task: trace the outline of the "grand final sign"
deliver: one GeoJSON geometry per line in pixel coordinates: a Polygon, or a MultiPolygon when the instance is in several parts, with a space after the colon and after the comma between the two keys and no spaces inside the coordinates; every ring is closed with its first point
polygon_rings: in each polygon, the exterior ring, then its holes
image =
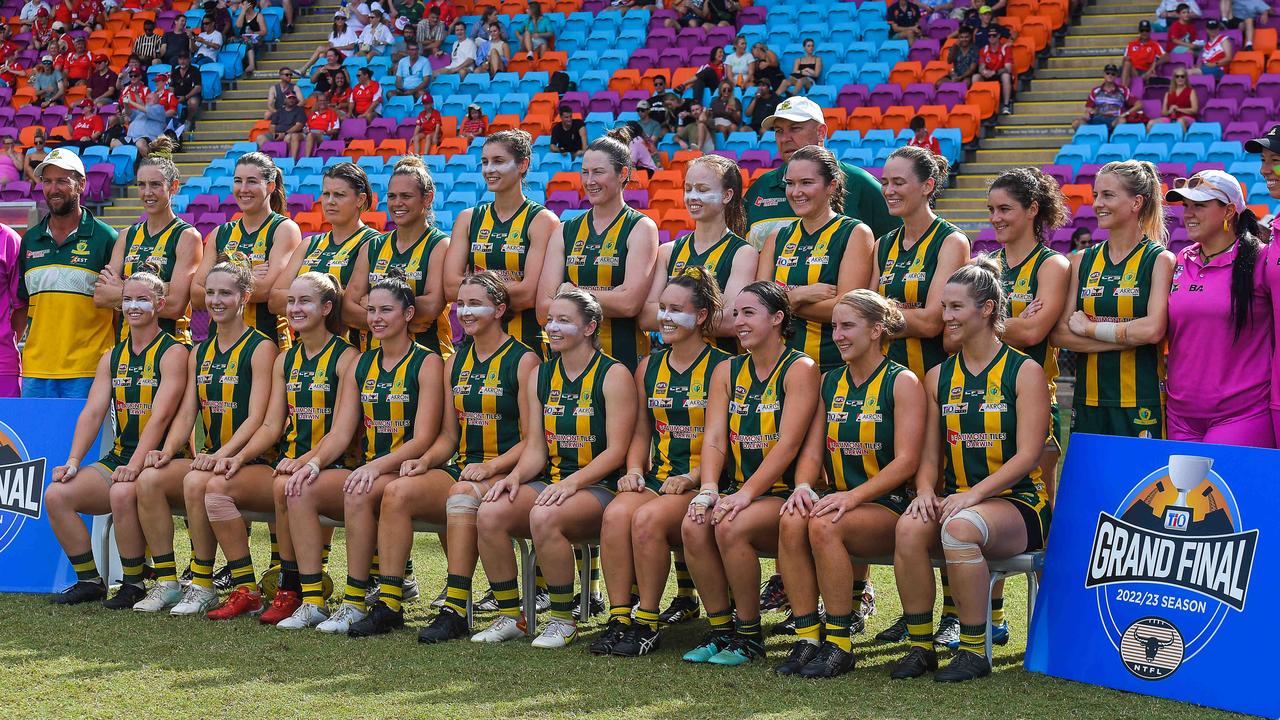
{"type": "Polygon", "coordinates": [[[1280,580],[1273,538],[1280,526],[1274,509],[1280,506],[1279,451],[1088,435],[1074,435],[1056,502],[1043,580],[1032,625],[1025,665],[1030,670],[1082,682],[1271,717],[1280,717],[1280,694],[1268,690],[1275,676],[1259,634],[1280,607],[1280,580]]]}

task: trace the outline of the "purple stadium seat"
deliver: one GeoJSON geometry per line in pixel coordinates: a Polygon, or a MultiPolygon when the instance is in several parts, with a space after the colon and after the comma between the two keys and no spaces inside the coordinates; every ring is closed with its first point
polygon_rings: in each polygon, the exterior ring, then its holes
{"type": "Polygon", "coordinates": [[[665,20],[670,19],[674,21],[679,18],[679,14],[674,10],[655,7],[651,12],[651,17],[649,33],[652,34],[657,30],[665,27],[665,20]]]}
{"type": "Polygon", "coordinates": [[[669,231],[663,230],[659,230],[658,233],[659,245],[664,244],[670,242],[672,238],[669,231]]]}
{"type": "Polygon", "coordinates": [[[896,84],[882,84],[876,86],[872,89],[868,100],[870,104],[879,107],[881,111],[885,111],[890,106],[902,104],[902,88],[896,84]]]}
{"type": "Polygon", "coordinates": [[[634,51],[626,67],[639,70],[642,72],[658,65],[661,50],[649,48],[641,48],[634,51]]]}
{"type": "Polygon", "coordinates": [[[865,85],[861,84],[850,84],[844,86],[839,92],[837,99],[837,106],[844,108],[848,111],[852,111],[855,107],[866,105],[870,92],[869,88],[865,85]]]}
{"type": "Polygon", "coordinates": [[[958,30],[960,24],[958,20],[947,18],[939,20],[931,20],[925,23],[925,32],[928,38],[941,42],[958,30]]]}
{"type": "Polygon", "coordinates": [[[1254,90],[1255,96],[1261,98],[1265,97],[1274,100],[1280,99],[1280,74],[1266,73],[1260,76],[1254,90]]]}
{"type": "Polygon", "coordinates": [[[739,160],[739,165],[745,169],[753,172],[757,169],[762,168],[772,168],[778,159],[769,151],[765,150],[749,150],[743,152],[739,160]]]}
{"type": "Polygon", "coordinates": [[[1061,185],[1073,183],[1074,177],[1074,168],[1070,165],[1048,165],[1043,167],[1043,172],[1056,180],[1061,185]]]}
{"type": "MultiPolygon", "coordinates": [[[[660,51],[675,46],[676,42],[676,31],[668,27],[663,26],[655,28],[650,28],[646,44],[646,48],[660,51]]],[[[657,55],[654,55],[655,63],[657,55]]]]}
{"type": "Polygon", "coordinates": [[[636,106],[640,101],[649,99],[651,94],[646,91],[640,90],[631,90],[623,93],[619,107],[620,111],[625,112],[631,112],[636,110],[636,106]]]}
{"type": "Polygon", "coordinates": [[[562,191],[553,191],[547,198],[546,206],[551,210],[557,214],[569,209],[576,209],[579,203],[580,197],[578,193],[574,191],[562,191]]]}
{"type": "Polygon", "coordinates": [[[725,46],[732,44],[736,34],[733,28],[725,26],[715,26],[707,29],[706,43],[708,47],[725,46]]]}
{"type": "Polygon", "coordinates": [[[587,106],[589,102],[589,97],[587,93],[579,91],[573,91],[562,94],[560,104],[570,106],[575,114],[585,114],[587,106]]]}
{"type": "Polygon", "coordinates": [[[1232,122],[1224,127],[1223,140],[1243,142],[1261,136],[1258,123],[1253,122],[1232,122]]]}
{"type": "Polygon", "coordinates": [[[395,131],[394,137],[399,139],[410,140],[414,132],[416,120],[415,118],[406,118],[401,120],[395,131]]]}
{"type": "Polygon", "coordinates": [[[918,39],[913,43],[909,51],[908,60],[920,62],[922,65],[931,60],[938,59],[940,55],[940,44],[939,40],[929,37],[918,39]]]}
{"type": "Polygon", "coordinates": [[[228,196],[220,199],[220,203],[216,211],[227,216],[233,215],[240,210],[238,205],[234,196],[228,196]]]}
{"type": "Polygon", "coordinates": [[[189,213],[196,215],[216,212],[221,203],[221,199],[218,195],[210,194],[197,194],[188,204],[187,209],[189,213]]]}
{"type": "Polygon", "coordinates": [[[1269,123],[1275,112],[1275,103],[1271,98],[1263,97],[1245,98],[1241,104],[1240,111],[1236,118],[1243,122],[1255,122],[1261,125],[1269,123]]]}
{"type": "Polygon", "coordinates": [[[18,109],[15,114],[15,124],[20,127],[24,127],[34,125],[41,124],[42,112],[38,105],[25,105],[18,109]]]}
{"type": "Polygon", "coordinates": [[[227,221],[227,216],[221,213],[213,212],[215,213],[203,213],[197,216],[195,224],[200,230],[202,235],[207,235],[214,229],[227,221]]]}
{"type": "MultiPolygon", "coordinates": [[[[111,184],[114,177],[114,166],[110,163],[95,163],[87,170],[85,197],[90,202],[109,202],[111,198],[111,184]]],[[[6,190],[15,185],[11,184],[6,190]]]]}
{"type": "Polygon", "coordinates": [[[1100,164],[1083,164],[1076,174],[1075,180],[1075,184],[1086,184],[1091,186],[1095,183],[1097,171],[1103,166],[1100,164]]]}
{"type": "Polygon", "coordinates": [[[902,94],[902,104],[917,107],[934,104],[937,91],[936,87],[931,83],[914,83],[906,86],[902,94]]]}
{"type": "Polygon", "coordinates": [[[382,141],[395,136],[398,124],[397,120],[393,118],[377,118],[369,123],[368,132],[368,138],[374,140],[375,143],[381,143],[382,141]]]}
{"type": "Polygon", "coordinates": [[[355,117],[344,119],[341,124],[338,137],[338,141],[343,142],[343,150],[347,141],[367,137],[368,121],[362,118],[355,117]]]}
{"type": "Polygon", "coordinates": [[[1216,97],[1221,99],[1242,100],[1251,94],[1251,78],[1246,75],[1240,75],[1228,74],[1219,79],[1217,86],[1216,97]]]}
{"type": "Polygon", "coordinates": [[[607,112],[616,116],[618,113],[621,100],[619,93],[612,91],[601,91],[592,96],[588,106],[589,112],[607,112]]]}
{"type": "Polygon", "coordinates": [[[676,37],[676,46],[684,48],[706,48],[706,31],[700,28],[683,28],[676,37]]]}
{"type": "Polygon", "coordinates": [[[1092,233],[1096,233],[1098,228],[1096,214],[1092,206],[1088,205],[1083,205],[1077,210],[1073,219],[1073,225],[1077,227],[1088,227],[1092,233]]]}
{"type": "MultiPolygon", "coordinates": [[[[1169,88],[1166,86],[1158,84],[1147,84],[1143,87],[1141,96],[1143,100],[1151,100],[1162,101],[1164,96],[1169,88]]],[[[1140,79],[1134,81],[1136,85],[1141,82],[1140,79]]]]}
{"type": "Polygon", "coordinates": [[[1219,170],[1225,172],[1226,168],[1225,164],[1221,162],[1206,162],[1198,162],[1189,169],[1192,174],[1205,170],[1219,170]]]}
{"type": "Polygon", "coordinates": [[[313,195],[305,193],[294,193],[287,196],[287,206],[290,214],[295,215],[301,212],[310,211],[316,201],[313,195]]]}
{"type": "Polygon", "coordinates": [[[731,150],[717,149],[711,153],[727,158],[736,162],[738,161],[738,152],[731,150]]]}
{"type": "Polygon", "coordinates": [[[752,6],[750,7],[744,7],[739,10],[737,18],[739,28],[748,25],[756,25],[765,23],[767,16],[767,9],[763,6],[752,6]]]}
{"type": "Polygon", "coordinates": [[[19,128],[11,125],[0,125],[0,138],[7,137],[18,138],[20,132],[19,128]]]}
{"type": "Polygon", "coordinates": [[[952,83],[944,83],[939,86],[933,103],[944,105],[949,109],[954,108],[954,105],[963,103],[967,93],[967,87],[965,83],[954,82],[952,83]]]}
{"type": "MultiPolygon", "coordinates": [[[[16,202],[32,199],[32,183],[24,181],[13,181],[6,184],[0,191],[0,201],[9,202],[16,202]]],[[[103,201],[107,198],[97,198],[96,201],[103,201]]],[[[86,197],[89,196],[88,188],[86,187],[86,197]]],[[[114,166],[112,166],[112,175],[114,172],[114,166]]]]}
{"type": "Polygon", "coordinates": [[[1238,106],[1238,101],[1214,98],[1202,106],[1199,119],[1205,122],[1216,122],[1225,127],[1235,119],[1238,106]]]}
{"type": "Polygon", "coordinates": [[[673,47],[662,52],[655,66],[672,70],[690,64],[689,56],[691,52],[701,52],[701,50],[696,48],[673,47]]]}
{"type": "Polygon", "coordinates": [[[1188,177],[1189,173],[1186,164],[1181,162],[1162,162],[1157,165],[1162,181],[1171,186],[1176,178],[1188,177]]]}
{"type": "Polygon", "coordinates": [[[0,126],[10,126],[14,124],[15,109],[9,106],[0,107],[0,126]]]}
{"type": "Polygon", "coordinates": [[[288,156],[288,146],[286,142],[282,141],[270,141],[262,144],[262,151],[271,157],[276,158],[284,157],[288,156]]]}
{"type": "MultiPolygon", "coordinates": [[[[329,158],[339,156],[343,154],[346,148],[346,142],[342,140],[326,140],[321,142],[319,146],[313,150],[313,156],[325,158],[329,158]]],[[[343,123],[350,121],[349,119],[343,123]]]]}
{"type": "Polygon", "coordinates": [[[647,209],[649,205],[649,195],[647,190],[623,190],[624,202],[631,207],[641,209],[647,209]]]}

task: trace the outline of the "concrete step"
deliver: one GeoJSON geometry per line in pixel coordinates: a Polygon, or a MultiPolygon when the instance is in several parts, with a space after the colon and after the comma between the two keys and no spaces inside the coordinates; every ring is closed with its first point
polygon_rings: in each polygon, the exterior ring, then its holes
{"type": "Polygon", "coordinates": [[[989,149],[985,145],[976,151],[973,158],[974,162],[1003,162],[1011,165],[1032,164],[1039,162],[1047,154],[1050,161],[1056,152],[1043,147],[1039,148],[989,149]]]}
{"type": "Polygon", "coordinates": [[[1076,104],[1075,110],[1068,112],[1059,112],[1035,114],[1021,110],[1015,102],[1014,114],[1001,117],[1001,124],[1011,126],[1052,126],[1069,125],[1083,113],[1083,99],[1076,104]]]}
{"type": "Polygon", "coordinates": [[[1134,33],[1116,33],[1069,35],[1062,40],[1062,47],[1067,50],[1078,48],[1099,49],[1113,49],[1117,55],[1122,54],[1123,50],[1129,41],[1134,37],[1134,33]]]}
{"type": "Polygon", "coordinates": [[[1072,27],[1071,32],[1080,32],[1085,28],[1091,28],[1104,27],[1109,25],[1126,23],[1136,31],[1138,23],[1143,20],[1152,20],[1154,15],[1153,10],[1142,12],[1125,13],[1119,12],[1096,13],[1090,12],[1083,14],[1078,24],[1072,27]]]}
{"type": "Polygon", "coordinates": [[[995,150],[1024,152],[1056,148],[1070,137],[1064,135],[1046,136],[1005,136],[995,136],[984,138],[981,144],[982,150],[995,150]]]}
{"type": "Polygon", "coordinates": [[[1044,68],[1037,72],[1037,78],[1044,77],[1055,77],[1052,73],[1067,70],[1088,70],[1096,72],[1100,75],[1103,67],[1108,62],[1112,62],[1099,55],[1073,56],[1057,55],[1049,58],[1044,68]],[[1050,73],[1048,76],[1043,73],[1050,73]]]}
{"type": "Polygon", "coordinates": [[[1036,101],[1028,102],[1019,97],[1015,103],[1015,114],[1029,114],[1034,115],[1047,114],[1080,113],[1084,97],[1052,101],[1036,101]]]}

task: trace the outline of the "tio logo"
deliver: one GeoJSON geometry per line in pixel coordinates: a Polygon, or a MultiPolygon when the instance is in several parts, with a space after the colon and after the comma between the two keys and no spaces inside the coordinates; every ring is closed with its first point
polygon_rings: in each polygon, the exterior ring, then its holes
{"type": "Polygon", "coordinates": [[[1190,525],[1191,519],[1191,514],[1189,509],[1177,509],[1169,508],[1166,513],[1163,525],[1165,529],[1186,532],[1190,525]]]}

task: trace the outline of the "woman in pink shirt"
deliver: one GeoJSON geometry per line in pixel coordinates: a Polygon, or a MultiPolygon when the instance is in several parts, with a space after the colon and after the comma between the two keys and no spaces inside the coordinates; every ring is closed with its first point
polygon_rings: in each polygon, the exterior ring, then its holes
{"type": "Polygon", "coordinates": [[[1218,170],[1205,170],[1187,179],[1178,179],[1165,200],[1184,204],[1184,224],[1192,244],[1178,254],[1168,303],[1167,432],[1169,439],[1232,445],[1274,447],[1273,415],[1280,416],[1271,399],[1273,338],[1273,321],[1263,267],[1259,267],[1262,250],[1258,238],[1261,230],[1254,213],[1247,208],[1241,185],[1233,176],[1218,170]]]}
{"type": "Polygon", "coordinates": [[[0,397],[13,398],[20,397],[21,360],[16,341],[25,329],[26,321],[26,305],[18,296],[18,284],[20,276],[18,265],[21,240],[19,234],[7,225],[0,224],[0,397]]]}

